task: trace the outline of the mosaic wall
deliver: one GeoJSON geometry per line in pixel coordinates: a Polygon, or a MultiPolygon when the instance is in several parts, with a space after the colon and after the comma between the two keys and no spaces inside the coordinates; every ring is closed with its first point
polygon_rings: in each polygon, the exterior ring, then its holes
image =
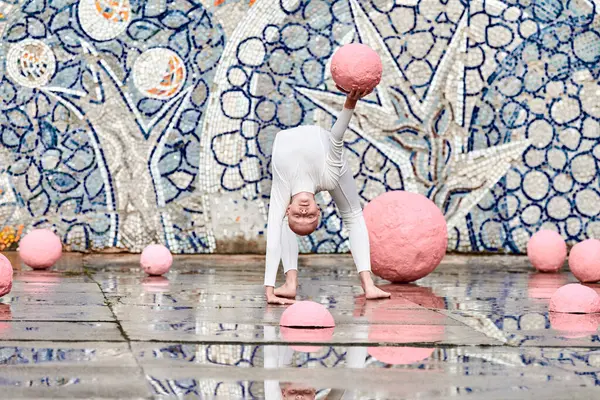
{"type": "MultiPolygon", "coordinates": [[[[402,189],[426,194],[447,216],[451,250],[523,252],[529,235],[542,227],[560,231],[571,243],[589,237],[600,237],[600,184],[597,171],[600,158],[600,34],[596,0],[193,0],[0,0],[0,162],[1,248],[14,247],[21,235],[33,226],[47,226],[60,233],[66,246],[74,250],[124,249],[137,252],[150,242],[162,242],[178,253],[263,251],[269,190],[271,141],[279,130],[309,123],[330,127],[344,100],[332,84],[328,63],[337,47],[356,40],[368,44],[381,55],[384,66],[383,80],[375,92],[359,104],[346,137],[346,149],[364,202],[385,191],[402,189]]],[[[324,215],[318,232],[301,241],[301,251],[347,252],[348,239],[329,195],[319,195],[324,215]]]]}

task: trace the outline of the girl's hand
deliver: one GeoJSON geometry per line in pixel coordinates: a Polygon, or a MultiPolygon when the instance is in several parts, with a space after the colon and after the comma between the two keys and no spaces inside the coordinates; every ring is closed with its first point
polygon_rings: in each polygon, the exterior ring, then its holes
{"type": "Polygon", "coordinates": [[[348,109],[354,109],[358,100],[365,97],[370,94],[373,90],[373,88],[363,89],[354,87],[347,95],[346,101],[344,107],[348,109]]]}

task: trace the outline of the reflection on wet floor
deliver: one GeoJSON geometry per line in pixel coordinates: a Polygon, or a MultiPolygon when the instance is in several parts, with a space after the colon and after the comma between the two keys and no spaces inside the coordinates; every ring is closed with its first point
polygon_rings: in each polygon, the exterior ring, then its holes
{"type": "Polygon", "coordinates": [[[369,302],[361,294],[350,258],[337,258],[335,264],[325,257],[300,270],[300,297],[326,304],[336,320],[335,329],[284,329],[278,323],[284,307],[267,307],[263,300],[262,263],[252,258],[237,257],[234,262],[226,257],[203,270],[201,263],[179,262],[166,277],[146,278],[135,265],[107,260],[102,264],[95,255],[95,264],[84,270],[80,262],[69,262],[48,273],[16,268],[14,290],[0,301],[0,384],[6,398],[95,398],[202,398],[265,399],[306,398],[355,399],[438,398],[461,397],[499,399],[543,397],[552,399],[597,397],[600,368],[599,316],[547,313],[548,298],[559,287],[574,280],[571,274],[535,274],[521,258],[494,257],[486,258],[449,257],[434,273],[412,285],[382,285],[393,294],[391,299],[369,302]]]}

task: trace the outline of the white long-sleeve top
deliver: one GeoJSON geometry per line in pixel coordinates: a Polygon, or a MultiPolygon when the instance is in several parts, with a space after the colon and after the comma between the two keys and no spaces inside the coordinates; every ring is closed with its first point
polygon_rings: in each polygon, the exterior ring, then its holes
{"type": "Polygon", "coordinates": [[[343,137],[352,116],[354,110],[344,108],[330,132],[318,126],[302,126],[282,131],[277,134],[273,144],[271,165],[272,169],[272,184],[269,209],[267,233],[267,242],[264,286],[275,286],[277,271],[282,254],[281,235],[283,221],[292,196],[302,192],[306,192],[315,194],[321,191],[335,189],[340,177],[343,164],[343,137]]]}

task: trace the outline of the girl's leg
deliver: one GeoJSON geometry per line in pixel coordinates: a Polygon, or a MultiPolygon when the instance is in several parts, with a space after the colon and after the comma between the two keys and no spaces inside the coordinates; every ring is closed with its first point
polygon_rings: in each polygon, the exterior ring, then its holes
{"type": "Polygon", "coordinates": [[[348,168],[343,168],[337,187],[330,193],[341,215],[342,221],[349,234],[350,249],[366,295],[367,299],[390,298],[390,294],[381,290],[374,285],[371,275],[370,248],[368,232],[360,203],[360,199],[352,173],[348,168]]]}
{"type": "Polygon", "coordinates": [[[282,262],[286,280],[285,284],[280,287],[275,289],[275,295],[280,297],[291,298],[295,298],[297,290],[297,269],[299,249],[297,239],[295,234],[289,227],[286,221],[283,222],[281,235],[282,255],[282,262]]]}

